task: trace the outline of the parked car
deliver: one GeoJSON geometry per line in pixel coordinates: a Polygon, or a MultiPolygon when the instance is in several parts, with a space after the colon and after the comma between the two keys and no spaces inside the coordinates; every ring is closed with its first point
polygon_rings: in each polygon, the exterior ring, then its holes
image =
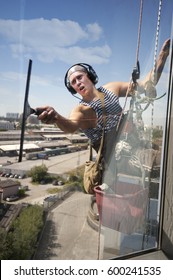
{"type": "Polygon", "coordinates": [[[45,180],[41,180],[40,183],[42,185],[46,184],[46,181],[45,180]]]}
{"type": "Polygon", "coordinates": [[[60,180],[59,182],[58,180],[58,185],[60,186],[64,185],[64,182],[60,180]]]}
{"type": "Polygon", "coordinates": [[[51,183],[56,186],[56,185],[60,186],[64,185],[64,182],[63,181],[55,180],[51,183]]]}
{"type": "Polygon", "coordinates": [[[19,197],[16,195],[10,195],[12,196],[8,196],[6,199],[6,201],[10,202],[13,201],[17,200],[19,197]]]}
{"type": "Polygon", "coordinates": [[[44,153],[40,153],[40,155],[38,152],[37,157],[39,159],[44,159],[48,160],[48,155],[44,153]]]}
{"type": "Polygon", "coordinates": [[[18,175],[18,178],[21,179],[25,178],[25,175],[18,175]]]}
{"type": "Polygon", "coordinates": [[[51,183],[56,186],[57,184],[58,186],[58,180],[55,180],[51,183]]]}
{"type": "Polygon", "coordinates": [[[26,184],[26,186],[19,186],[19,190],[25,190],[25,191],[29,190],[29,188],[26,184]]]}

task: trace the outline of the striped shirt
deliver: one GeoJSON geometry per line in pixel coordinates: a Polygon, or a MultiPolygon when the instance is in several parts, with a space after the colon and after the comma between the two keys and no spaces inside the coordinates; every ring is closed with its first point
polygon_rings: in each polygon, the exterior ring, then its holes
{"type": "MultiPolygon", "coordinates": [[[[107,133],[117,126],[121,112],[122,112],[122,108],[119,103],[119,98],[112,92],[102,87],[99,87],[98,90],[104,94],[104,103],[106,114],[106,118],[105,133],[107,133]]],[[[85,102],[81,99],[80,104],[81,104],[89,106],[95,111],[97,119],[97,126],[94,128],[84,129],[83,131],[86,136],[90,139],[92,144],[100,139],[101,139],[102,135],[103,125],[103,115],[102,104],[100,99],[97,99],[99,100],[89,102],[85,102]]]]}

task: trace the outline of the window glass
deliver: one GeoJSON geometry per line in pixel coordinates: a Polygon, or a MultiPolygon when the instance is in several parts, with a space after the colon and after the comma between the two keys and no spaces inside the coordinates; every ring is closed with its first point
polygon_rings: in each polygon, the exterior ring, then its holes
{"type": "MultiPolygon", "coordinates": [[[[112,258],[116,258],[158,247],[159,237],[160,208],[161,196],[163,187],[161,183],[164,141],[164,134],[166,123],[167,102],[169,93],[170,61],[169,57],[156,87],[150,88],[150,83],[145,93],[141,96],[139,88],[134,92],[134,96],[131,96],[125,107],[125,116],[120,125],[121,131],[120,135],[115,137],[115,146],[111,146],[112,141],[112,137],[107,139],[107,153],[111,153],[111,159],[107,163],[104,173],[104,181],[102,185],[95,188],[96,192],[96,202],[100,219],[100,228],[99,230],[101,243],[99,257],[105,259],[112,258]]],[[[171,24],[166,27],[163,23],[161,25],[164,30],[169,33],[171,28],[171,24]]],[[[152,65],[148,60],[144,62],[141,68],[144,69],[150,64],[152,69],[152,65]]],[[[153,51],[145,49],[148,57],[153,56],[153,51]]],[[[150,43],[154,45],[155,34],[153,29],[153,37],[150,43]]],[[[141,40],[145,34],[141,33],[141,40]]]]}

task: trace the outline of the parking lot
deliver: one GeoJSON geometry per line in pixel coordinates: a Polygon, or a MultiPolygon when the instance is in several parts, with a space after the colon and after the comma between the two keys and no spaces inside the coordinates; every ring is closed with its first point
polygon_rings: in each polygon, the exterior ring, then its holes
{"type": "Polygon", "coordinates": [[[47,166],[48,170],[49,173],[58,175],[63,174],[79,167],[85,163],[88,160],[89,156],[89,151],[87,150],[82,150],[84,151],[80,151],[72,153],[49,157],[48,160],[42,159],[33,160],[29,160],[23,159],[22,162],[18,162],[16,157],[10,158],[12,157],[0,157],[0,171],[5,173],[9,173],[21,175],[26,174],[31,168],[35,166],[39,166],[43,164],[47,166]]]}

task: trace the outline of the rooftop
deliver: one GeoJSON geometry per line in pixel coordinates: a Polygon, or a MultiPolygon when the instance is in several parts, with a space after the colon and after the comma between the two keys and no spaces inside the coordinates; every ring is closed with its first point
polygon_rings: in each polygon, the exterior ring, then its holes
{"type": "Polygon", "coordinates": [[[6,180],[0,181],[0,187],[1,189],[8,188],[9,187],[18,185],[18,182],[10,179],[8,179],[6,180]]]}

